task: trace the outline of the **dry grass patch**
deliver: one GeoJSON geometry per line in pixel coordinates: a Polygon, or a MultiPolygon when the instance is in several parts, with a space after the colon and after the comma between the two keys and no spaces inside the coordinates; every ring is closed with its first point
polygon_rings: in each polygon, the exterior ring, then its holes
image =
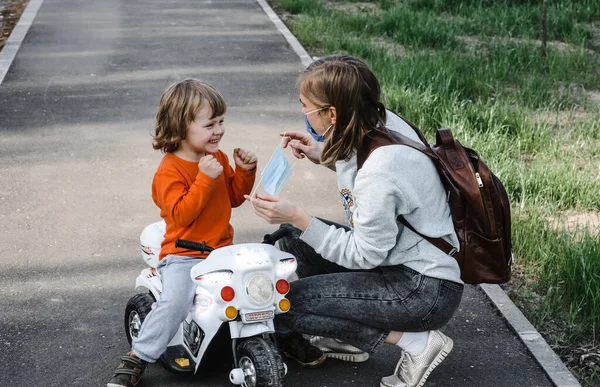
{"type": "Polygon", "coordinates": [[[574,125],[585,124],[592,124],[596,117],[594,113],[585,111],[572,109],[573,110],[557,111],[539,111],[532,113],[532,122],[535,124],[541,124],[546,125],[557,132],[562,132],[570,130],[574,125]]]}
{"type": "Polygon", "coordinates": [[[549,227],[555,230],[562,231],[576,235],[579,233],[586,232],[593,236],[597,236],[600,235],[600,211],[592,211],[590,212],[568,213],[559,214],[548,218],[547,221],[549,227]]]}
{"type": "Polygon", "coordinates": [[[467,52],[473,52],[477,51],[482,48],[485,48],[486,44],[483,42],[481,38],[473,36],[458,36],[457,39],[462,42],[467,52]]]}
{"type": "Polygon", "coordinates": [[[332,2],[328,2],[324,5],[329,9],[332,9],[350,14],[363,13],[370,13],[375,15],[379,15],[383,12],[377,4],[365,2],[356,2],[346,3],[332,2]]]}
{"type": "MultiPolygon", "coordinates": [[[[477,51],[487,53],[487,48],[490,44],[497,43],[504,44],[527,45],[541,49],[542,47],[542,41],[537,39],[531,39],[511,37],[496,37],[483,39],[477,36],[458,36],[457,39],[463,43],[468,52],[472,52],[477,51]]],[[[553,49],[559,52],[575,52],[581,50],[582,48],[568,43],[557,41],[549,41],[547,44],[549,49],[553,49]]],[[[595,53],[595,51],[591,49],[584,49],[589,53],[595,53]]]]}
{"type": "Polygon", "coordinates": [[[406,56],[407,50],[403,45],[397,43],[385,38],[381,37],[376,37],[371,39],[371,44],[375,47],[385,50],[388,54],[397,57],[402,57],[406,56]]]}
{"type": "Polygon", "coordinates": [[[598,22],[594,23],[588,24],[589,29],[591,33],[590,43],[591,43],[592,48],[594,48],[596,52],[600,52],[600,22],[598,22]]]}
{"type": "Polygon", "coordinates": [[[586,94],[588,94],[588,98],[591,103],[596,105],[600,107],[600,91],[590,91],[586,94]]]}

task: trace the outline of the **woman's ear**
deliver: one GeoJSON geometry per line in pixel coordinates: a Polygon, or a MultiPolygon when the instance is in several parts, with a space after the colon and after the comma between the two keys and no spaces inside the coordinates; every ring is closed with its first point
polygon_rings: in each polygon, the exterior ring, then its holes
{"type": "Polygon", "coordinates": [[[328,113],[330,118],[330,123],[333,125],[337,124],[336,123],[337,112],[335,107],[334,106],[330,106],[328,109],[328,113]]]}

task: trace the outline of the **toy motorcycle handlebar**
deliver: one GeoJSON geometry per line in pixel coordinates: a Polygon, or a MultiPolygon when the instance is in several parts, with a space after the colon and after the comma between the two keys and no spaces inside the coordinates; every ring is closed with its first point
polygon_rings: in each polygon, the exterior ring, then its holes
{"type": "Polygon", "coordinates": [[[207,252],[211,252],[215,249],[213,247],[207,246],[205,242],[200,243],[196,242],[177,238],[175,243],[175,247],[198,251],[202,253],[207,252]]]}
{"type": "MultiPolygon", "coordinates": [[[[216,249],[209,246],[204,242],[200,243],[188,240],[181,239],[177,238],[175,243],[175,247],[198,251],[202,253],[207,252],[211,252],[216,249]]],[[[261,243],[273,245],[280,239],[284,237],[289,233],[288,229],[281,228],[272,233],[264,235],[263,242],[261,243]]]]}
{"type": "Polygon", "coordinates": [[[273,233],[264,235],[264,238],[262,243],[267,244],[273,245],[280,239],[288,235],[289,231],[288,229],[282,228],[280,227],[279,229],[274,232],[273,233]]]}

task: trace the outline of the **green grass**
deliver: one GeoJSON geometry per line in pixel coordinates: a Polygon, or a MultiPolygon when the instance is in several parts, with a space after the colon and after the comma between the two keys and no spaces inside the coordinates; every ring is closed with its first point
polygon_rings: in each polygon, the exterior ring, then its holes
{"type": "Polygon", "coordinates": [[[589,92],[600,92],[600,2],[588,0],[548,1],[548,50],[544,57],[541,47],[541,0],[390,0],[362,1],[352,7],[352,1],[292,0],[272,0],[289,12],[297,14],[289,23],[291,30],[310,51],[319,56],[344,53],[353,55],[367,61],[381,82],[385,105],[420,126],[431,140],[436,128],[450,127],[462,143],[477,150],[506,186],[513,206],[514,248],[520,267],[532,275],[531,291],[541,295],[544,301],[525,313],[540,327],[551,319],[562,327],[556,345],[567,345],[583,338],[598,341],[595,333],[600,327],[600,241],[598,235],[583,232],[573,233],[550,227],[544,219],[565,212],[598,212],[600,208],[600,105],[589,92]]]}
{"type": "Polygon", "coordinates": [[[544,218],[537,214],[528,213],[528,215],[515,218],[513,240],[516,255],[534,262],[540,273],[537,286],[545,291],[546,298],[538,312],[533,314],[536,325],[541,325],[558,316],[565,340],[579,339],[586,342],[598,337],[590,337],[590,332],[598,332],[597,313],[600,307],[600,249],[600,236],[591,234],[584,229],[575,232],[544,227],[544,218]],[[596,325],[588,327],[584,323],[596,321],[596,325]]]}
{"type": "Polygon", "coordinates": [[[539,44],[501,39],[497,37],[480,37],[468,46],[458,38],[460,32],[451,23],[442,21],[429,13],[408,11],[401,8],[395,8],[378,18],[370,14],[348,14],[340,11],[326,10],[309,17],[303,17],[292,23],[293,31],[304,44],[326,53],[349,52],[368,61],[386,86],[408,86],[412,88],[434,87],[434,92],[445,97],[455,93],[462,99],[483,101],[501,96],[514,98],[515,102],[528,107],[559,109],[570,108],[580,103],[577,91],[583,89],[598,89],[600,85],[600,65],[597,54],[576,46],[569,50],[549,48],[547,57],[542,57],[539,44]],[[390,57],[388,50],[373,48],[373,39],[386,40],[390,46],[397,45],[407,50],[409,54],[403,57],[390,57]],[[581,89],[572,88],[573,83],[581,89]]]}
{"type": "MultiPolygon", "coordinates": [[[[488,36],[541,38],[541,31],[539,27],[541,16],[541,1],[470,1],[411,0],[404,2],[404,6],[413,10],[426,11],[433,11],[439,14],[446,14],[458,19],[457,24],[461,31],[467,35],[480,34],[488,36]]],[[[580,3],[576,5],[575,2],[560,2],[548,1],[548,24],[549,38],[578,44],[584,42],[590,35],[589,27],[584,26],[586,22],[592,21],[600,15],[600,7],[597,2],[580,3]]]]}

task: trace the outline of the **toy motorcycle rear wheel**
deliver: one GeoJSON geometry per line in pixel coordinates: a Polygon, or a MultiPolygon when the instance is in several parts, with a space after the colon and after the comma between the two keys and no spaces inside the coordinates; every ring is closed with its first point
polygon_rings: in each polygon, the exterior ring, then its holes
{"type": "Polygon", "coordinates": [[[242,387],[281,387],[285,386],[285,367],[280,352],[273,342],[257,337],[252,337],[241,342],[237,347],[237,351],[238,367],[242,369],[244,373],[244,380],[242,387]]]}
{"type": "Polygon", "coordinates": [[[143,322],[148,314],[150,313],[152,304],[156,301],[150,293],[145,293],[143,294],[138,294],[132,297],[127,304],[124,319],[125,332],[130,346],[133,338],[137,336],[143,322]]]}

